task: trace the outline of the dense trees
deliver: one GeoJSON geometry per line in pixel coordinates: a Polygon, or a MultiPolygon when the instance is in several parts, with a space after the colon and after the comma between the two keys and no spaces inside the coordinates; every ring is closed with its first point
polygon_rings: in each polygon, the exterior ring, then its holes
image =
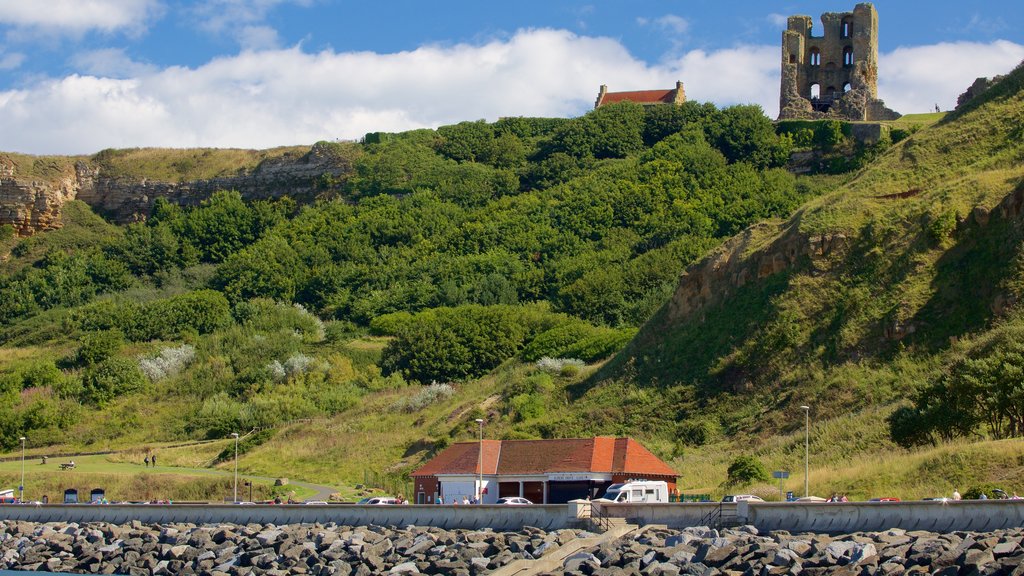
{"type": "Polygon", "coordinates": [[[994,438],[1009,438],[1024,435],[1024,342],[1018,339],[1020,334],[1004,328],[992,339],[967,356],[956,359],[942,372],[941,376],[918,391],[912,407],[901,407],[890,418],[890,430],[894,440],[905,445],[921,444],[938,438],[949,440],[958,437],[967,437],[985,430],[994,438]]]}
{"type": "MultiPolygon", "coordinates": [[[[187,395],[197,408],[185,427],[190,433],[215,433],[227,427],[257,426],[344,409],[368,390],[404,385],[404,381],[462,380],[479,376],[515,356],[532,361],[551,356],[593,362],[618,350],[668,297],[681,270],[724,238],[761,218],[786,215],[805,199],[791,175],[779,169],[792,138],[776,138],[771,124],[755,106],[719,110],[708,103],[646,108],[623,102],[571,119],[508,118],[492,123],[480,121],[390,135],[360,146],[352,155],[353,172],[345,178],[316,181],[322,201],[299,210],[291,199],[247,202],[235,191],[222,191],[189,208],[158,199],[147,222],[128,225],[102,242],[56,248],[33,258],[26,242],[14,246],[13,255],[26,261],[0,280],[0,343],[17,338],[75,338],[77,351],[60,362],[62,376],[40,387],[50,394],[40,408],[14,403],[12,418],[23,424],[30,412],[39,420],[61,401],[107,405],[154,388],[187,395]],[[354,371],[343,357],[317,358],[304,351],[326,340],[322,319],[358,331],[369,327],[393,337],[380,362],[382,374],[367,366],[354,371]],[[160,378],[144,378],[138,366],[171,356],[188,345],[189,361],[160,378]],[[44,331],[29,321],[55,308],[61,324],[44,331]]],[[[541,411],[537,390],[518,393],[512,403],[521,418],[541,411]]],[[[13,383],[7,393],[17,395],[23,389],[13,383]]]]}

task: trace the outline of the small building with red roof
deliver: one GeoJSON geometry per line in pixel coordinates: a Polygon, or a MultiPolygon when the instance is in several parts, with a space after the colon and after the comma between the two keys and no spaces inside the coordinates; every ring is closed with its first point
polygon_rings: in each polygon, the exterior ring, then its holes
{"type": "Polygon", "coordinates": [[[538,504],[564,503],[574,499],[594,498],[602,494],[609,485],[633,479],[661,480],[666,482],[670,491],[675,488],[677,473],[668,465],[632,438],[595,437],[578,439],[522,440],[488,440],[456,443],[443,450],[412,474],[416,504],[437,503],[439,496],[446,503],[461,502],[462,498],[474,499],[479,485],[482,503],[493,503],[500,497],[522,496],[538,504]]]}
{"type": "Polygon", "coordinates": [[[595,109],[605,105],[626,101],[633,102],[643,105],[652,105],[669,104],[680,105],[686,102],[686,96],[682,81],[677,81],[675,89],[614,92],[609,92],[606,85],[601,86],[595,104],[595,109]]]}

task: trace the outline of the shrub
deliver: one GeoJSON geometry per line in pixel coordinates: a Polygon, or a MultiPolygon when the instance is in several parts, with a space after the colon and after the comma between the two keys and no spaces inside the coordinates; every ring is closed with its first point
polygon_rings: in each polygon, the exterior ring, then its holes
{"type": "Polygon", "coordinates": [[[736,458],[730,465],[727,472],[728,476],[728,483],[731,485],[738,485],[749,484],[756,481],[764,482],[769,480],[770,476],[760,461],[756,457],[744,455],[736,458]]]}
{"type": "Polygon", "coordinates": [[[270,373],[273,380],[279,382],[284,382],[287,378],[313,371],[321,371],[327,369],[329,366],[313,357],[297,352],[288,357],[283,364],[276,360],[270,363],[267,368],[270,373]]]}
{"type": "Polygon", "coordinates": [[[76,355],[76,363],[80,366],[91,366],[104,361],[116,354],[124,343],[124,338],[121,332],[117,330],[107,330],[107,331],[87,333],[81,337],[81,343],[76,355]]]}
{"type": "Polygon", "coordinates": [[[990,483],[982,483],[982,484],[971,486],[963,493],[962,497],[965,499],[979,499],[983,493],[989,499],[996,499],[1003,496],[995,491],[1000,489],[998,486],[990,483]]]}
{"type": "Polygon", "coordinates": [[[269,333],[277,333],[286,332],[298,334],[305,342],[319,342],[324,340],[326,333],[324,323],[316,316],[308,311],[302,306],[297,304],[293,305],[286,304],[267,299],[256,299],[238,303],[234,308],[233,315],[237,322],[253,330],[269,333]]]}
{"type": "Polygon", "coordinates": [[[187,343],[178,347],[164,348],[156,357],[143,357],[139,359],[139,369],[147,376],[152,383],[176,375],[193,361],[195,357],[195,348],[187,343]]]}
{"type": "Polygon", "coordinates": [[[553,358],[545,356],[536,361],[535,365],[540,369],[547,372],[553,372],[561,373],[567,369],[574,369],[578,371],[586,365],[582,360],[570,358],[553,358]]]}
{"type": "Polygon", "coordinates": [[[429,386],[423,387],[414,395],[409,397],[404,397],[392,405],[393,409],[405,412],[414,412],[426,407],[436,402],[447,400],[453,396],[455,390],[451,384],[433,382],[429,386]]]}
{"type": "Polygon", "coordinates": [[[126,358],[109,358],[87,370],[83,377],[83,395],[85,400],[94,404],[101,406],[122,395],[142,390],[145,385],[145,378],[135,362],[126,358]]]}
{"type": "Polygon", "coordinates": [[[708,418],[700,418],[682,422],[677,425],[676,433],[680,440],[690,445],[697,446],[701,446],[712,442],[722,435],[721,425],[715,420],[708,418]]]}

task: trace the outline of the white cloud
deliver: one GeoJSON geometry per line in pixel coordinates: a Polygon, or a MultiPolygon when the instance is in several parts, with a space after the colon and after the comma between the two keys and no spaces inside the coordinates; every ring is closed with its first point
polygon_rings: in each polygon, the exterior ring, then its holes
{"type": "MultiPolygon", "coordinates": [[[[369,131],[398,131],[484,118],[492,121],[502,116],[573,116],[589,111],[601,83],[614,91],[672,87],[682,79],[690,99],[720,104],[759,103],[770,117],[777,115],[779,78],[777,46],[743,46],[714,51],[695,50],[653,66],[636,59],[616,40],[575,35],[563,30],[524,30],[506,39],[480,45],[428,46],[397,54],[305,52],[300,48],[252,51],[213,60],[196,68],[177,67],[139,72],[129,79],[78,75],[36,82],[21,89],[0,92],[0,149],[36,153],[91,153],[107,147],[165,146],[170,147],[206,146],[260,148],[338,138],[358,138],[369,131]]],[[[1024,47],[1008,42],[948,45],[902,49],[881,58],[882,96],[900,112],[928,111],[942,93],[953,99],[978,75],[1008,72],[1024,55],[1024,47]],[[993,70],[981,69],[980,62],[990,64],[993,70]]],[[[118,61],[116,51],[106,61],[118,61]]]]}
{"type": "Polygon", "coordinates": [[[21,53],[5,53],[0,50],[0,70],[12,70],[21,66],[25,59],[25,55],[21,53]]]}
{"type": "Polygon", "coordinates": [[[149,74],[157,71],[154,66],[132,60],[122,49],[111,48],[83,52],[76,54],[71,58],[71,64],[79,71],[86,74],[111,78],[126,78],[149,74]]]}
{"type": "Polygon", "coordinates": [[[990,77],[1007,73],[1024,59],[1024,45],[1002,40],[989,43],[956,42],[924,46],[899,48],[890,53],[881,55],[879,65],[879,95],[889,107],[902,113],[924,112],[932,110],[937,103],[943,110],[950,110],[955,106],[957,97],[979,77],[990,77]]]}
{"type": "Polygon", "coordinates": [[[244,26],[236,34],[239,43],[244,50],[262,50],[278,48],[280,44],[278,32],[273,28],[266,26],[244,26]]]}
{"type": "Polygon", "coordinates": [[[143,32],[149,21],[160,16],[165,8],[159,0],[0,0],[0,24],[20,29],[57,31],[77,35],[93,30],[108,33],[122,31],[132,34],[143,32]]]}
{"type": "Polygon", "coordinates": [[[226,35],[237,40],[243,49],[260,49],[277,48],[279,44],[277,31],[265,23],[270,12],[278,6],[284,4],[296,4],[300,6],[308,6],[313,4],[315,0],[201,0],[191,10],[195,20],[200,28],[213,35],[226,35]]]}
{"type": "Polygon", "coordinates": [[[766,17],[766,21],[770,24],[775,28],[783,30],[787,29],[788,23],[788,16],[782,14],[776,13],[771,13],[766,17]]]}
{"type": "Polygon", "coordinates": [[[689,30],[690,24],[688,20],[677,15],[669,14],[653,19],[639,16],[636,20],[640,26],[645,26],[652,25],[657,27],[679,35],[685,34],[689,30]]]}

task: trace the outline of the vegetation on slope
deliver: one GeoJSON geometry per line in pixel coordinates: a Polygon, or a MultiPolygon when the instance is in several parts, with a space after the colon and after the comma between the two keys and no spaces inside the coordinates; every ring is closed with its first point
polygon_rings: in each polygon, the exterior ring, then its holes
{"type": "MultiPolygon", "coordinates": [[[[909,423],[914,434],[894,437],[903,443],[951,436],[916,417],[935,411],[929,404],[909,402],[969,360],[982,381],[994,372],[983,363],[989,348],[1016,359],[1014,346],[993,346],[985,332],[996,322],[992,302],[1012,303],[1017,295],[1018,225],[995,214],[982,226],[973,207],[991,209],[1020,183],[1019,94],[994,91],[989,102],[914,133],[878,157],[890,142],[863,151],[846,167],[870,163],[834,193],[813,199],[844,178],[796,177],[779,168],[798,136],[777,132],[756,108],[612,106],[573,120],[509,119],[372,137],[357,149],[350,178],[320,182],[329,201],[301,208],[286,199],[248,203],[228,191],[191,210],[160,203],[148,222],[109,230],[109,239],[72,241],[83,229],[69,222],[58,250],[47,236],[5,242],[11,253],[0,286],[0,339],[5,345],[0,441],[9,448],[24,430],[34,444],[129,446],[160,440],[223,437],[233,431],[265,428],[243,451],[244,470],[296,476],[325,483],[401,475],[449,442],[472,438],[475,418],[485,417],[492,437],[521,438],[619,434],[636,436],[684,470],[684,486],[716,492],[731,459],[752,454],[772,467],[799,468],[803,402],[813,405],[816,466],[843,466],[881,450],[901,454],[889,427],[909,423]],[[759,281],[748,282],[683,324],[668,323],[662,305],[675,287],[679,271],[742,230],[729,245],[741,259],[771,251],[783,239],[828,235],[840,249],[798,262],[759,281]],[[603,371],[595,368],[642,325],[640,335],[603,371]]],[[[1019,321],[1008,304],[998,308],[1009,336],[1019,321]]],[[[1003,434],[978,415],[970,434],[1003,434]]],[[[832,125],[821,130],[837,148],[850,147],[832,125]]]]}
{"type": "MultiPolygon", "coordinates": [[[[479,122],[377,137],[364,145],[349,145],[354,169],[349,179],[320,181],[326,201],[301,208],[287,198],[247,203],[235,192],[219,192],[195,209],[158,202],[148,221],[118,228],[98,220],[79,203],[69,202],[64,230],[29,238],[2,240],[7,255],[0,284],[0,339],[8,352],[0,378],[0,444],[10,449],[24,433],[32,445],[130,446],[148,442],[222,437],[233,431],[265,430],[243,456],[256,464],[261,444],[276,445],[280,431],[313,421],[330,428],[369,406],[396,406],[394,425],[410,431],[400,444],[379,452],[402,460],[411,442],[418,457],[462,435],[460,426],[443,424],[426,431],[406,421],[421,408],[463,393],[472,379],[512,360],[572,356],[566,376],[617,351],[670,292],[681,262],[693,261],[722,239],[763,217],[785,215],[820,189],[814,179],[797,179],[780,168],[790,144],[755,107],[717,108],[695,103],[649,110],[625,103],[570,120],[508,119],[492,124],[479,122]],[[385,339],[364,339],[368,331],[385,339]]],[[[262,156],[241,151],[104,151],[93,158],[109,174],[166,179],[227,175],[231,164],[245,171],[262,156]]],[[[558,388],[550,376],[528,373],[506,394],[496,391],[493,409],[524,425],[546,412],[542,396],[558,388]]],[[[287,465],[321,478],[325,465],[309,454],[287,465]]],[[[375,457],[368,460],[378,472],[395,464],[375,457]]],[[[526,427],[513,434],[550,435],[553,431],[526,427]]],[[[348,481],[362,480],[355,468],[342,466],[348,481]]],[[[283,465],[279,450],[262,471],[283,465]]],[[[379,433],[390,425],[377,421],[366,428],[379,433]]]]}

